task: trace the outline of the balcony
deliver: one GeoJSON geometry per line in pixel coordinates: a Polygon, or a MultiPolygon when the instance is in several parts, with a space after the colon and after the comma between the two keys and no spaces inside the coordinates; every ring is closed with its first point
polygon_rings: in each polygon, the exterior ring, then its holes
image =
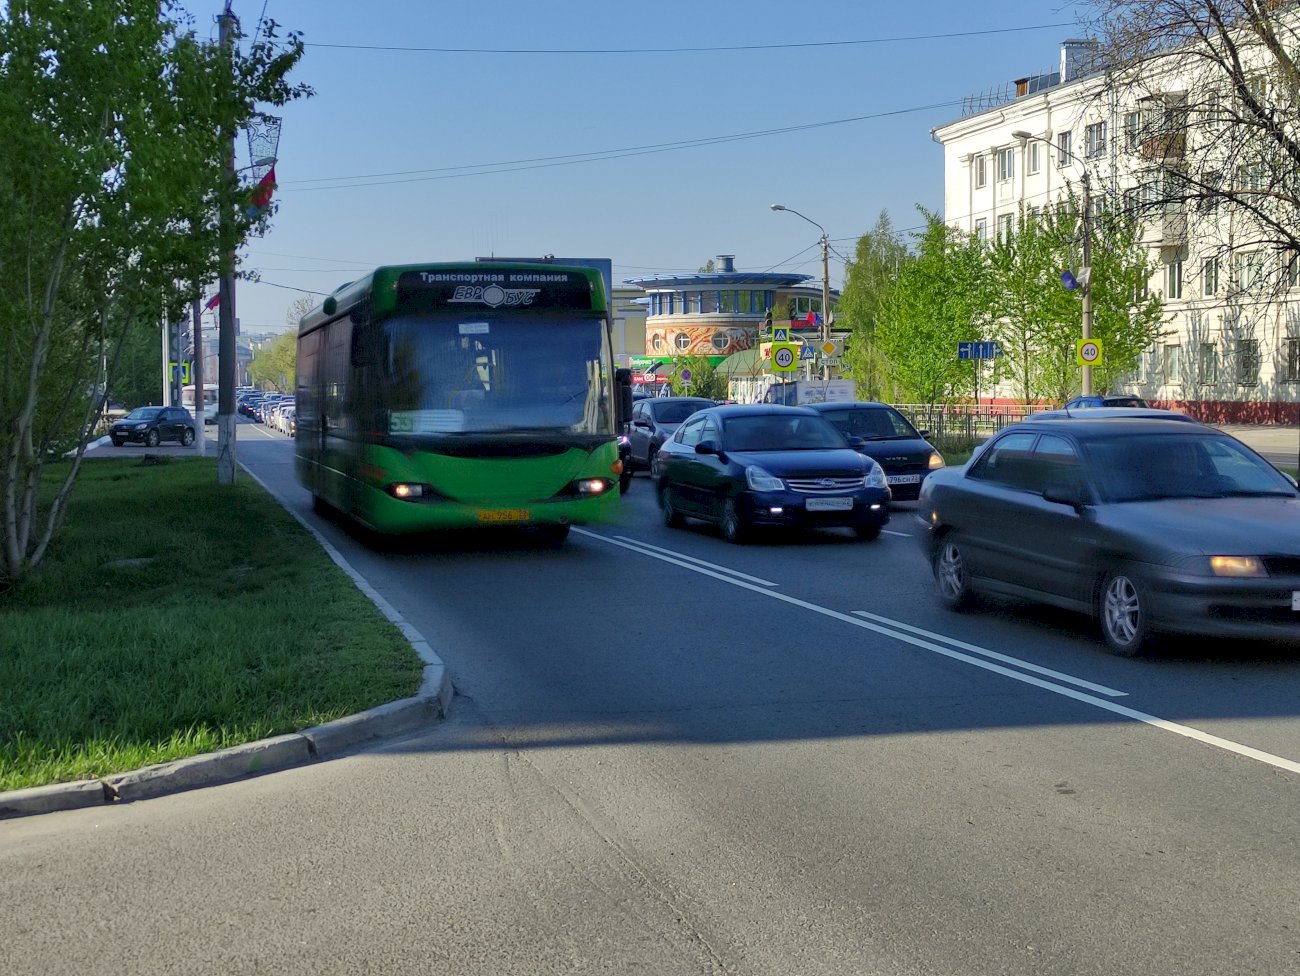
{"type": "Polygon", "coordinates": [[[1182,132],[1168,132],[1150,136],[1142,140],[1140,146],[1141,155],[1146,159],[1155,161],[1178,160],[1184,158],[1186,147],[1186,134],[1182,132]]]}

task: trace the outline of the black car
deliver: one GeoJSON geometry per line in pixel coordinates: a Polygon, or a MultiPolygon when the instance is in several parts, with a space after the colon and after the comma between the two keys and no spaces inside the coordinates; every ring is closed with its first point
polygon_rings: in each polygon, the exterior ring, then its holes
{"type": "Polygon", "coordinates": [[[111,426],[110,435],[113,445],[119,447],[129,442],[142,443],[149,447],[155,447],[165,440],[179,441],[182,446],[190,446],[196,437],[195,420],[188,410],[180,407],[146,406],[137,408],[111,426]]]}
{"type": "Polygon", "coordinates": [[[1066,410],[1113,407],[1144,408],[1149,407],[1149,403],[1137,395],[1087,395],[1074,398],[1065,403],[1066,410]]]}
{"type": "Polygon", "coordinates": [[[968,604],[973,594],[988,593],[1052,604],[1095,616],[1110,650],[1125,656],[1137,653],[1154,631],[1300,641],[1300,493],[1293,482],[1240,441],[1214,428],[1182,419],[1122,417],[1032,419],[1003,429],[967,466],[935,472],[924,482],[916,516],[941,601],[954,609],[968,604]]]}
{"type": "Polygon", "coordinates": [[[628,430],[629,442],[629,461],[633,469],[649,470],[653,459],[660,446],[671,437],[681,423],[697,411],[717,405],[711,399],[692,397],[661,397],[641,399],[634,402],[632,415],[628,430]]]}
{"type": "Polygon", "coordinates": [[[852,527],[862,539],[875,539],[889,518],[890,492],[879,464],[855,450],[853,443],[815,411],[807,408],[764,404],[714,407],[691,415],[661,447],[655,458],[658,497],[665,525],[675,528],[685,516],[717,522],[725,539],[742,543],[756,527],[852,527]]]}
{"type": "Polygon", "coordinates": [[[887,404],[871,401],[860,402],[808,404],[809,408],[819,412],[846,436],[859,438],[866,442],[858,449],[883,467],[894,501],[916,499],[927,474],[945,465],[943,457],[898,410],[887,404]]]}

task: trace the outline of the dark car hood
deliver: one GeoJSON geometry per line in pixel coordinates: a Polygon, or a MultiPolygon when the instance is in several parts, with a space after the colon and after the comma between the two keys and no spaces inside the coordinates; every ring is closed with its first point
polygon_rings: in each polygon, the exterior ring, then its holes
{"type": "Polygon", "coordinates": [[[1300,498],[1276,497],[1232,497],[1199,499],[1166,499],[1105,504],[1096,508],[1099,523],[1150,542],[1157,548],[1176,553],[1208,555],[1235,555],[1300,554],[1300,498]]]}
{"type": "Polygon", "coordinates": [[[897,464],[927,462],[934,449],[928,442],[921,438],[908,438],[869,440],[858,451],[875,459],[884,466],[891,462],[897,464]]]}
{"type": "Polygon", "coordinates": [[[865,475],[869,469],[866,459],[850,448],[837,449],[781,451],[770,452],[758,451],[728,451],[729,456],[744,464],[756,464],[775,476],[786,478],[793,477],[798,478],[819,476],[832,477],[855,477],[865,475]]]}

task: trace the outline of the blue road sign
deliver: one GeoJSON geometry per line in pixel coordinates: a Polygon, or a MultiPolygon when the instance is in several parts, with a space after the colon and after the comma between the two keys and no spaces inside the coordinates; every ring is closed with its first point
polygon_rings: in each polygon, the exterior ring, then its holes
{"type": "Polygon", "coordinates": [[[815,359],[815,349],[810,345],[805,344],[801,345],[799,358],[801,362],[807,361],[811,361],[815,359]]]}
{"type": "Polygon", "coordinates": [[[958,342],[958,356],[959,360],[968,360],[973,358],[972,342],[958,342]]]}
{"type": "Polygon", "coordinates": [[[979,360],[994,359],[1003,355],[998,343],[989,341],[979,342],[958,342],[958,360],[979,360]]]}

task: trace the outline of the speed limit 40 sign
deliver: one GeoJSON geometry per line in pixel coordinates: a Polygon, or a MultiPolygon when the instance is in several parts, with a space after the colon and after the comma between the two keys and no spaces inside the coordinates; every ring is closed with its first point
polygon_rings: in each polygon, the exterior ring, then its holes
{"type": "Polygon", "coordinates": [[[774,373],[789,373],[797,371],[799,365],[800,347],[797,343],[782,343],[774,342],[771,347],[771,368],[774,373]]]}
{"type": "Polygon", "coordinates": [[[1095,366],[1103,363],[1103,350],[1101,340],[1097,339],[1085,339],[1076,341],[1076,356],[1077,364],[1081,366],[1095,366]]]}

